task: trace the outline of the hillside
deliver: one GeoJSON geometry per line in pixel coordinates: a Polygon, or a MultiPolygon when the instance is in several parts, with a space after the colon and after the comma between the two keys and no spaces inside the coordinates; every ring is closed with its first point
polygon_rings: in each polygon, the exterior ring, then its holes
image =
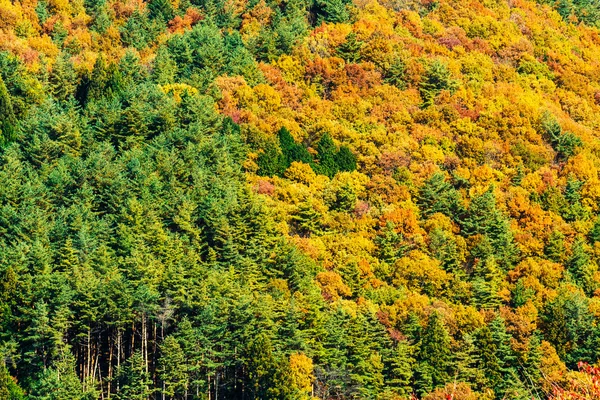
{"type": "Polygon", "coordinates": [[[600,395],[600,200],[600,6],[589,0],[226,0],[21,0],[0,0],[0,400],[169,399],[457,399],[597,399],[600,395]]]}

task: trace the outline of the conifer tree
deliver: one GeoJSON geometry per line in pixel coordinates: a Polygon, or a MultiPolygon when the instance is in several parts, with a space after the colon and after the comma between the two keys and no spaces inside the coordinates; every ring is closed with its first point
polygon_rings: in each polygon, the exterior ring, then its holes
{"type": "Polygon", "coordinates": [[[561,262],[565,257],[564,236],[561,232],[557,231],[553,231],[550,235],[547,243],[544,248],[544,253],[547,258],[555,262],[561,262]]]}
{"type": "Polygon", "coordinates": [[[420,191],[418,199],[418,203],[421,208],[423,216],[426,218],[437,212],[442,213],[454,219],[459,217],[462,211],[461,198],[459,192],[454,189],[449,183],[445,181],[445,175],[441,172],[435,172],[429,179],[425,181],[420,191]]]}
{"type": "Polygon", "coordinates": [[[356,63],[360,62],[361,58],[360,50],[364,44],[363,42],[358,40],[355,32],[350,32],[346,37],[344,42],[337,48],[337,54],[347,62],[350,63],[356,63]]]}
{"type": "Polygon", "coordinates": [[[1,76],[0,77],[0,146],[13,141],[16,137],[16,120],[13,109],[11,98],[6,86],[1,76]]]}
{"type": "Polygon", "coordinates": [[[428,391],[431,389],[443,386],[453,378],[453,360],[450,345],[450,337],[441,317],[437,312],[433,312],[429,317],[427,324],[424,328],[419,347],[417,359],[422,370],[422,378],[426,383],[431,378],[431,388],[425,383],[421,384],[422,388],[421,391],[428,391]]]}
{"type": "Polygon", "coordinates": [[[318,142],[316,147],[317,151],[317,158],[318,162],[317,169],[318,173],[325,175],[331,178],[338,172],[339,168],[336,162],[335,157],[337,152],[333,140],[329,134],[325,133],[318,142]]]}
{"type": "Polygon", "coordinates": [[[443,90],[447,90],[452,93],[458,88],[458,82],[451,78],[451,74],[446,65],[436,59],[429,67],[419,86],[420,93],[423,100],[422,107],[426,108],[434,104],[434,101],[438,94],[443,90]]]}

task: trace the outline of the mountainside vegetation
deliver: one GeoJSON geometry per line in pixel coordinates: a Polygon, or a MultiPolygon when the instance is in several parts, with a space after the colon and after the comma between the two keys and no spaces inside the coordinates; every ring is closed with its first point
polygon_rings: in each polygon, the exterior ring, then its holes
{"type": "Polygon", "coordinates": [[[600,5],[592,0],[0,0],[0,400],[300,399],[557,400],[600,399],[600,5]]]}

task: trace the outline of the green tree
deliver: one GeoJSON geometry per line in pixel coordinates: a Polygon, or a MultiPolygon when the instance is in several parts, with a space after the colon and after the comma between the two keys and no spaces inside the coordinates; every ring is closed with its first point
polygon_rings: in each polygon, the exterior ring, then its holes
{"type": "Polygon", "coordinates": [[[318,142],[316,147],[317,151],[317,159],[318,163],[316,167],[318,173],[325,175],[331,178],[340,170],[336,162],[335,158],[337,151],[336,147],[331,136],[327,133],[325,133],[318,142]]]}
{"type": "Polygon", "coordinates": [[[119,400],[147,400],[151,396],[154,391],[152,387],[152,382],[151,377],[146,369],[144,358],[140,352],[136,351],[116,372],[115,379],[119,388],[115,397],[119,400]]]}
{"type": "Polygon", "coordinates": [[[6,86],[1,76],[0,77],[0,146],[12,141],[16,138],[17,126],[16,127],[17,122],[14,113],[11,98],[6,86]]]}
{"type": "Polygon", "coordinates": [[[344,171],[348,172],[353,171],[357,169],[357,159],[355,155],[351,151],[348,147],[344,146],[340,146],[339,150],[335,155],[335,163],[337,164],[339,171],[344,171]]]}
{"type": "Polygon", "coordinates": [[[544,253],[549,260],[556,262],[561,262],[565,257],[564,235],[558,231],[553,231],[550,235],[548,241],[544,247],[544,253]]]}
{"type": "Polygon", "coordinates": [[[442,90],[446,90],[452,93],[458,88],[458,82],[451,77],[451,74],[446,65],[444,65],[440,60],[435,60],[428,68],[419,86],[420,93],[423,100],[422,107],[426,108],[434,104],[434,101],[437,96],[442,90]]]}
{"type": "Polygon", "coordinates": [[[437,387],[442,387],[447,383],[451,381],[453,377],[453,359],[449,334],[438,312],[433,312],[428,319],[427,324],[423,330],[416,359],[419,364],[418,373],[420,377],[416,384],[418,391],[422,394],[426,393],[437,387]]]}
{"type": "Polygon", "coordinates": [[[565,266],[570,275],[579,286],[583,288],[587,292],[592,294],[596,286],[593,280],[593,275],[595,271],[594,267],[590,262],[590,258],[587,252],[585,242],[582,237],[577,237],[571,247],[571,253],[565,263],[565,266]]]}
{"type": "Polygon", "coordinates": [[[172,336],[167,336],[163,342],[161,348],[161,357],[159,361],[159,374],[160,378],[164,384],[162,391],[166,396],[172,397],[184,395],[188,390],[190,383],[188,373],[189,367],[187,364],[186,355],[177,340],[172,336]]]}
{"type": "Polygon", "coordinates": [[[444,214],[454,219],[458,219],[463,211],[462,200],[459,192],[452,187],[450,183],[446,182],[443,172],[435,172],[429,179],[425,181],[420,191],[417,199],[417,203],[421,210],[423,217],[428,218],[433,214],[439,212],[444,214]]]}
{"type": "Polygon", "coordinates": [[[360,62],[361,58],[360,51],[364,44],[364,42],[357,40],[356,32],[350,32],[346,37],[344,42],[338,46],[337,50],[337,54],[347,62],[350,63],[356,63],[360,62]]]}
{"type": "Polygon", "coordinates": [[[75,93],[75,89],[77,86],[77,75],[69,56],[67,53],[61,53],[58,57],[55,64],[52,69],[49,79],[50,87],[52,93],[58,100],[66,100],[75,93]]]}

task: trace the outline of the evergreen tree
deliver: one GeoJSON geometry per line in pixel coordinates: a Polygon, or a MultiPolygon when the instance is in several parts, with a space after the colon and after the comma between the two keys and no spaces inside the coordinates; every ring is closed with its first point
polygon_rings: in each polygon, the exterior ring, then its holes
{"type": "Polygon", "coordinates": [[[283,158],[282,163],[283,164],[282,169],[285,170],[290,166],[292,162],[297,161],[309,164],[313,163],[312,157],[308,151],[303,145],[296,143],[290,132],[283,126],[278,133],[279,142],[283,158]]]}
{"type": "Polygon", "coordinates": [[[143,356],[138,350],[117,370],[115,378],[119,389],[115,396],[117,400],[147,400],[153,391],[151,378],[146,368],[143,356]]]}
{"type": "Polygon", "coordinates": [[[405,341],[400,340],[395,348],[391,361],[390,377],[386,382],[392,387],[394,392],[401,396],[408,397],[412,392],[411,384],[412,380],[414,359],[412,357],[412,350],[410,345],[405,341]]]}
{"type": "Polygon", "coordinates": [[[420,365],[420,371],[422,383],[420,384],[422,393],[429,391],[434,388],[442,387],[453,379],[453,361],[452,352],[450,346],[450,337],[441,317],[437,312],[433,312],[429,317],[427,324],[424,328],[419,347],[417,359],[420,365]],[[428,384],[430,379],[431,385],[428,384]]]}
{"type": "Polygon", "coordinates": [[[473,283],[473,300],[478,307],[485,309],[495,309],[499,307],[501,303],[501,298],[499,292],[503,276],[498,267],[497,263],[493,257],[489,257],[477,263],[475,267],[473,283]]]}
{"type": "Polygon", "coordinates": [[[186,355],[180,345],[174,337],[168,336],[163,342],[161,348],[161,354],[159,372],[160,379],[164,384],[162,391],[165,395],[170,397],[181,396],[188,392],[189,386],[189,367],[187,364],[186,355]]]}
{"type": "Polygon", "coordinates": [[[406,66],[404,61],[400,57],[396,57],[393,61],[388,70],[384,74],[384,82],[391,85],[403,90],[406,89],[406,66]]]}
{"type": "Polygon", "coordinates": [[[361,58],[360,51],[364,44],[362,41],[358,41],[357,38],[356,33],[350,32],[346,37],[344,42],[337,48],[337,54],[347,62],[350,63],[356,63],[360,62],[361,58]]]}
{"type": "Polygon", "coordinates": [[[14,140],[16,137],[16,124],[17,122],[14,113],[11,98],[1,76],[0,77],[0,146],[14,140]]]}
{"type": "Polygon", "coordinates": [[[462,207],[460,194],[450,184],[446,182],[444,174],[440,172],[435,172],[429,179],[425,181],[420,191],[417,203],[420,207],[424,218],[430,217],[433,214],[439,212],[444,214],[454,219],[459,218],[462,211],[462,207]]]}
{"type": "Polygon", "coordinates": [[[574,155],[578,147],[582,146],[582,142],[580,138],[569,132],[563,132],[562,128],[556,119],[547,111],[542,114],[541,123],[542,133],[545,139],[549,142],[556,152],[558,160],[562,160],[563,161],[574,155]]]}
{"type": "Polygon", "coordinates": [[[321,213],[317,211],[311,202],[304,202],[299,205],[296,213],[291,217],[296,227],[298,233],[303,236],[311,236],[312,234],[319,235],[323,233],[322,224],[322,217],[321,213]]]}
{"type": "Polygon", "coordinates": [[[333,140],[329,134],[325,133],[318,142],[316,147],[317,151],[317,159],[318,163],[316,167],[318,173],[325,175],[331,178],[340,170],[336,162],[335,158],[337,151],[333,140]]]}
{"type": "Polygon", "coordinates": [[[557,231],[553,231],[549,237],[548,241],[544,248],[544,253],[549,260],[556,262],[561,262],[565,257],[564,236],[561,232],[557,231]]]}
{"type": "Polygon", "coordinates": [[[351,151],[348,147],[344,146],[340,146],[339,150],[336,154],[334,158],[335,158],[335,162],[338,167],[339,171],[344,171],[349,172],[353,171],[357,169],[357,160],[355,155],[351,151]]]}
{"type": "Polygon", "coordinates": [[[445,65],[438,60],[435,60],[429,67],[419,86],[420,93],[423,100],[422,106],[425,108],[434,104],[434,101],[438,94],[443,90],[447,90],[452,93],[457,89],[458,85],[457,81],[456,81],[451,78],[451,74],[446,65],[445,65]]]}
{"type": "Polygon", "coordinates": [[[571,254],[567,260],[565,266],[570,275],[580,287],[581,287],[587,292],[592,294],[596,286],[593,280],[593,275],[595,271],[593,267],[590,263],[590,258],[585,248],[585,241],[579,236],[574,242],[571,249],[571,254]]]}
{"type": "Polygon", "coordinates": [[[267,142],[267,143],[263,150],[259,155],[257,160],[258,168],[257,174],[264,176],[278,176],[282,175],[285,171],[285,165],[282,154],[279,149],[275,144],[271,142],[267,142]]]}
{"type": "Polygon", "coordinates": [[[72,63],[67,53],[61,53],[52,69],[49,79],[52,93],[58,100],[67,100],[70,96],[74,95],[77,84],[77,76],[72,63]]]}
{"type": "Polygon", "coordinates": [[[158,19],[165,23],[172,19],[174,16],[174,11],[170,0],[150,0],[148,3],[148,7],[150,18],[158,19]]]}

